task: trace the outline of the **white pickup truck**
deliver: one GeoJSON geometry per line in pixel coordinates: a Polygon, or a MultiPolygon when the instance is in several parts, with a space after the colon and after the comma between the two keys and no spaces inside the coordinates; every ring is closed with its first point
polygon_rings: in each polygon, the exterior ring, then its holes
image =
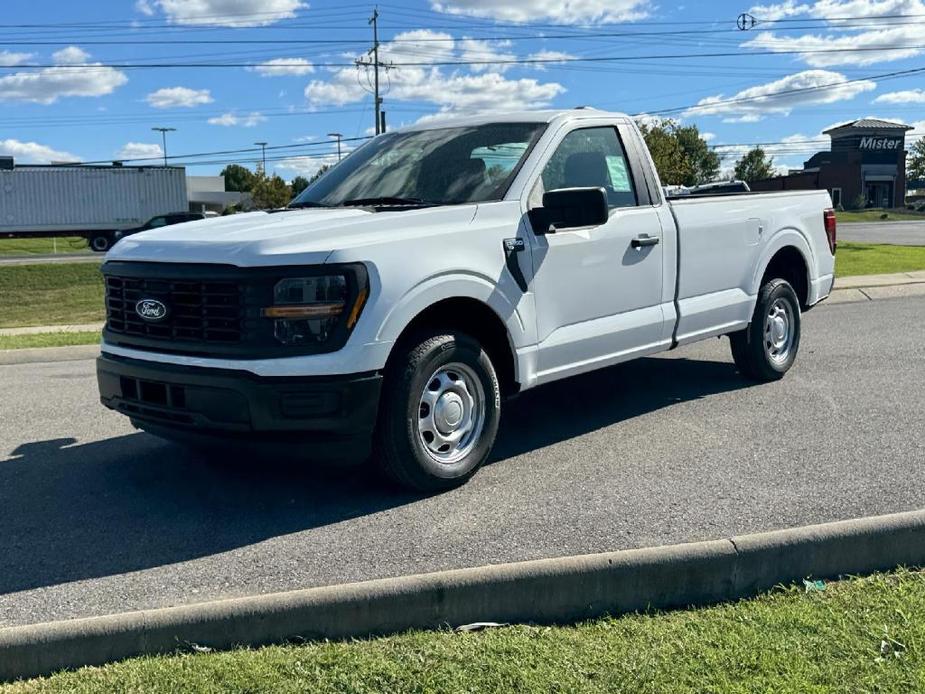
{"type": "Polygon", "coordinates": [[[519,113],[430,122],[374,138],[310,186],[285,209],[191,222],[132,236],[117,243],[104,262],[107,317],[97,375],[103,404],[130,417],[135,426],[162,437],[198,444],[280,443],[308,449],[320,456],[370,456],[395,481],[418,490],[444,490],[470,478],[492,451],[505,398],[533,387],[714,336],[729,335],[735,364],[746,379],[778,380],[793,365],[800,343],[801,313],[829,295],[834,280],[835,218],[826,191],[667,197],[635,123],[623,114],[578,110],[519,113]]]}

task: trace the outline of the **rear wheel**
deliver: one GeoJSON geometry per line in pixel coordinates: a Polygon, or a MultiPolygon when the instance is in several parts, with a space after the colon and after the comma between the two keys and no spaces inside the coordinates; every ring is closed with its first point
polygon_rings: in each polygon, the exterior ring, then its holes
{"type": "Polygon", "coordinates": [[[769,381],[781,379],[794,363],[800,345],[801,321],[799,301],[792,286],[784,279],[771,279],[761,287],[751,323],[746,329],[730,335],[732,356],[739,371],[748,378],[761,381],[769,381]]]}
{"type": "Polygon", "coordinates": [[[497,375],[489,357],[476,340],[462,333],[441,332],[420,335],[396,356],[386,375],[377,438],[378,462],[388,477],[403,486],[426,492],[446,490],[463,484],[484,463],[491,451],[497,432],[500,416],[500,390],[497,375]]]}

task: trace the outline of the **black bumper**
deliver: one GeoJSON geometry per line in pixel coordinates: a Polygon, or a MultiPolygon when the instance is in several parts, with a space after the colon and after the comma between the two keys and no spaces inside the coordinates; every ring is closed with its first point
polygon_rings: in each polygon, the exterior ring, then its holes
{"type": "Polygon", "coordinates": [[[249,372],[184,366],[128,359],[104,354],[97,361],[97,374],[101,401],[105,406],[128,416],[137,427],[166,438],[194,443],[278,443],[295,445],[326,457],[367,455],[376,420],[382,377],[376,373],[329,377],[260,377],[249,372]]]}

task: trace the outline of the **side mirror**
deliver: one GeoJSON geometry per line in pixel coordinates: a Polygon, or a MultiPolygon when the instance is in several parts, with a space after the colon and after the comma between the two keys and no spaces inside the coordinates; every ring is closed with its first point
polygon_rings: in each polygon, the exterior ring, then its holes
{"type": "Polygon", "coordinates": [[[553,233],[558,229],[597,226],[606,223],[609,217],[608,196],[603,188],[588,187],[559,189],[546,192],[543,196],[543,207],[530,210],[528,214],[535,233],[540,234],[553,233]]]}

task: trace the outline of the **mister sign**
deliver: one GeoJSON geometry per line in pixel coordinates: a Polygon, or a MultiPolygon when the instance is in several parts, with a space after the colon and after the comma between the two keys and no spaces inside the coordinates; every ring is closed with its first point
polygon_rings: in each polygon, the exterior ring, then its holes
{"type": "Polygon", "coordinates": [[[859,150],[888,151],[897,151],[903,149],[903,138],[871,137],[867,136],[860,139],[859,150]]]}

